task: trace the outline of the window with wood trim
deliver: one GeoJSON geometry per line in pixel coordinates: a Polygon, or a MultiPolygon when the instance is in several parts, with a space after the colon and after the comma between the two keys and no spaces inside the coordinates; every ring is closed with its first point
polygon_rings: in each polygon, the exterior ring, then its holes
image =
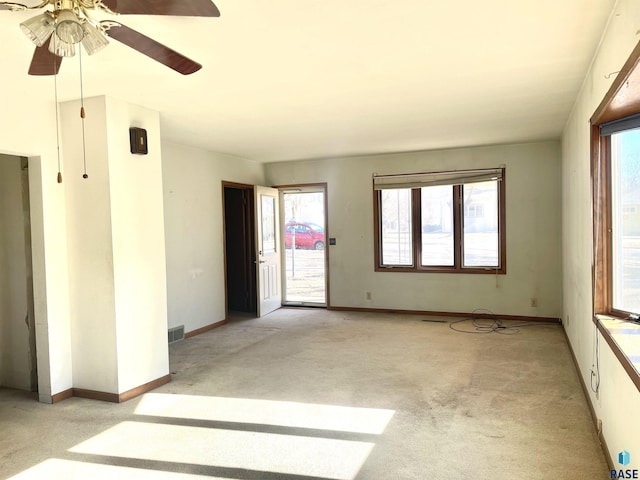
{"type": "Polygon", "coordinates": [[[381,176],[374,176],[375,271],[465,273],[506,273],[505,196],[505,175],[504,168],[381,176]]]}
{"type": "Polygon", "coordinates": [[[640,70],[640,44],[634,51],[616,80],[591,119],[592,129],[592,151],[593,233],[594,256],[593,279],[594,314],[605,314],[623,318],[640,314],[640,70]]]}
{"type": "Polygon", "coordinates": [[[594,205],[594,285],[595,313],[607,314],[622,317],[640,314],[640,208],[640,123],[640,116],[624,118],[624,122],[609,122],[598,125],[593,129],[594,143],[598,152],[593,161],[594,205]],[[635,118],[638,124],[628,123],[635,118]]]}
{"type": "Polygon", "coordinates": [[[640,391],[640,364],[637,353],[640,347],[640,326],[636,324],[640,309],[640,230],[636,225],[638,214],[640,183],[640,46],[639,42],[591,119],[591,148],[593,225],[593,319],[599,331],[635,385],[640,391]]]}

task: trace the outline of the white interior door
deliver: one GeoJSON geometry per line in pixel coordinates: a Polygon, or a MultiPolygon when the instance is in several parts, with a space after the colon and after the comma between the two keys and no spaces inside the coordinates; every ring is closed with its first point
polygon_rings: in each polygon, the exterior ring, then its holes
{"type": "Polygon", "coordinates": [[[279,231],[279,203],[278,198],[279,194],[277,189],[260,186],[255,186],[256,238],[257,251],[256,256],[257,286],[258,292],[257,313],[258,317],[263,316],[279,308],[282,302],[281,287],[281,261],[279,231]]]}

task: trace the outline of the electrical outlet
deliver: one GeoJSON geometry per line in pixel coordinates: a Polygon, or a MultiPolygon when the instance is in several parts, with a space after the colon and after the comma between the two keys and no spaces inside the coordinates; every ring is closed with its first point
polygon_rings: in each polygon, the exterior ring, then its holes
{"type": "Polygon", "coordinates": [[[530,306],[535,308],[536,307],[538,306],[538,302],[536,297],[532,297],[530,300],[530,306]]]}
{"type": "Polygon", "coordinates": [[[366,292],[366,300],[370,300],[372,299],[372,295],[371,292],[366,292]]]}

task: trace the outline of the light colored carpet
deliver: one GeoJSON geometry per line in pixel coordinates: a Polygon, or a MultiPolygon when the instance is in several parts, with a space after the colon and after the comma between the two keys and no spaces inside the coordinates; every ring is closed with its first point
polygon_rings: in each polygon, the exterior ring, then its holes
{"type": "Polygon", "coordinates": [[[361,480],[412,479],[565,479],[608,478],[607,468],[560,325],[543,325],[521,329],[516,335],[454,333],[447,323],[425,322],[421,316],[337,312],[314,309],[282,309],[261,319],[240,318],[221,328],[170,346],[172,382],[146,395],[120,405],[73,398],[52,406],[37,403],[29,393],[0,389],[0,477],[23,480],[41,478],[200,480],[207,478],[250,480],[356,479],[361,480]]]}

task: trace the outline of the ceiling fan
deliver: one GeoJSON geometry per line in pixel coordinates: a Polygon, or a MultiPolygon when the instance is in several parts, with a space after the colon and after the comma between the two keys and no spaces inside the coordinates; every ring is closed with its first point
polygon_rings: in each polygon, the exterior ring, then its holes
{"type": "Polygon", "coordinates": [[[116,21],[108,20],[98,21],[92,18],[91,12],[96,11],[114,15],[158,15],[183,16],[220,17],[220,12],[211,0],[42,0],[39,5],[29,6],[18,3],[0,1],[0,10],[9,10],[16,11],[41,9],[51,5],[54,10],[48,10],[21,23],[20,27],[27,37],[37,46],[33,56],[28,73],[32,75],[56,75],[59,71],[63,57],[75,56],[76,45],[80,44],[90,56],[108,45],[108,36],[142,53],[184,75],[192,74],[200,69],[202,65],[150,38],[116,21]]]}

